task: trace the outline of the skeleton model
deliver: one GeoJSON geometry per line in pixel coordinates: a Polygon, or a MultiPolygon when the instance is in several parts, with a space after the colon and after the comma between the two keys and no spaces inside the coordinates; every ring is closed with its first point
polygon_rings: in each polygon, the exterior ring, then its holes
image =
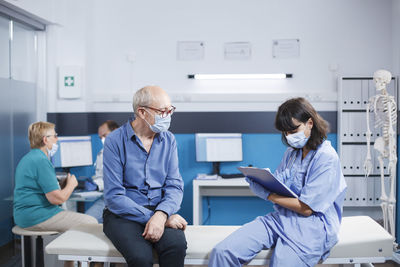
{"type": "Polygon", "coordinates": [[[384,70],[379,70],[375,72],[373,77],[378,94],[370,98],[366,109],[367,119],[367,130],[366,134],[367,140],[367,156],[364,165],[367,176],[371,174],[373,168],[370,148],[371,132],[369,124],[369,113],[374,111],[375,119],[375,128],[382,129],[382,135],[374,140],[374,148],[378,153],[378,157],[381,182],[381,206],[383,213],[384,228],[394,236],[395,232],[395,205],[396,201],[395,194],[395,183],[397,158],[396,145],[396,135],[395,130],[397,118],[397,109],[394,97],[388,94],[385,86],[391,82],[391,72],[384,70]],[[384,178],[384,159],[389,159],[388,167],[390,182],[390,188],[389,197],[386,193],[384,178]]]}

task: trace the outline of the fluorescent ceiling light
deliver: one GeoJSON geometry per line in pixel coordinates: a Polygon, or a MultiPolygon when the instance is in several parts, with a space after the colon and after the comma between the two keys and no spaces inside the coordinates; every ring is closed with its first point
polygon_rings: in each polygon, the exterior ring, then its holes
{"type": "Polygon", "coordinates": [[[189,79],[206,80],[211,80],[230,79],[234,79],[238,80],[243,79],[281,79],[292,78],[293,74],[288,74],[281,73],[277,74],[189,74],[188,77],[189,79]]]}

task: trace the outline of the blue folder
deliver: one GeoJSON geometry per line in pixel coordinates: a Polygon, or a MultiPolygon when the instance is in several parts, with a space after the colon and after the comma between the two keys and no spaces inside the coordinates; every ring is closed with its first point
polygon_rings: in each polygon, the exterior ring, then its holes
{"type": "Polygon", "coordinates": [[[274,176],[269,170],[265,169],[258,168],[252,167],[238,167],[238,170],[244,174],[247,177],[262,185],[263,186],[268,190],[279,195],[290,197],[298,198],[298,197],[293,191],[280,181],[276,178],[274,176]]]}

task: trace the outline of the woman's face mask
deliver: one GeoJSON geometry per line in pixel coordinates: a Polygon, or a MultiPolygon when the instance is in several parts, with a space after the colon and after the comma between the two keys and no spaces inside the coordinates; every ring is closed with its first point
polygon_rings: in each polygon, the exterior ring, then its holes
{"type": "Polygon", "coordinates": [[[311,135],[312,123],[311,119],[305,123],[302,123],[294,119],[293,118],[293,122],[296,124],[300,123],[300,124],[296,133],[293,133],[286,135],[286,138],[287,142],[291,147],[299,149],[304,147],[307,143],[311,135]],[[305,131],[307,131],[308,138],[307,136],[306,136],[305,131]]]}
{"type": "Polygon", "coordinates": [[[310,137],[306,137],[304,131],[299,131],[299,132],[287,135],[286,138],[287,141],[290,146],[294,148],[298,148],[299,149],[304,147],[308,141],[310,137]]]}
{"type": "Polygon", "coordinates": [[[47,143],[48,141],[50,145],[52,142],[52,144],[51,148],[46,147],[47,153],[49,158],[53,156],[54,156],[58,149],[57,139],[58,137],[57,133],[54,132],[54,134],[52,133],[45,136],[47,139],[47,143]]]}
{"type": "Polygon", "coordinates": [[[50,149],[47,148],[48,156],[50,157],[54,156],[58,149],[58,145],[59,144],[55,143],[51,146],[53,147],[50,149]]]}

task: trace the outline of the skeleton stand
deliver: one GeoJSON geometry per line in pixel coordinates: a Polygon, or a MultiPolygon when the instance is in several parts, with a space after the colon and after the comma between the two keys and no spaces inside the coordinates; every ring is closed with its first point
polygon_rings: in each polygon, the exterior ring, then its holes
{"type": "Polygon", "coordinates": [[[375,128],[382,128],[382,136],[375,139],[374,148],[378,153],[378,159],[380,166],[381,190],[381,206],[383,213],[384,228],[395,238],[395,209],[396,199],[394,193],[395,193],[396,165],[397,161],[396,136],[394,129],[396,127],[397,113],[396,103],[393,96],[388,95],[385,88],[381,92],[381,93],[370,98],[366,109],[367,119],[367,157],[364,166],[367,177],[372,173],[372,162],[370,146],[371,133],[369,123],[369,113],[374,111],[375,117],[375,128]],[[388,166],[390,182],[390,188],[389,197],[387,196],[385,187],[384,176],[384,158],[389,160],[388,166]]]}

